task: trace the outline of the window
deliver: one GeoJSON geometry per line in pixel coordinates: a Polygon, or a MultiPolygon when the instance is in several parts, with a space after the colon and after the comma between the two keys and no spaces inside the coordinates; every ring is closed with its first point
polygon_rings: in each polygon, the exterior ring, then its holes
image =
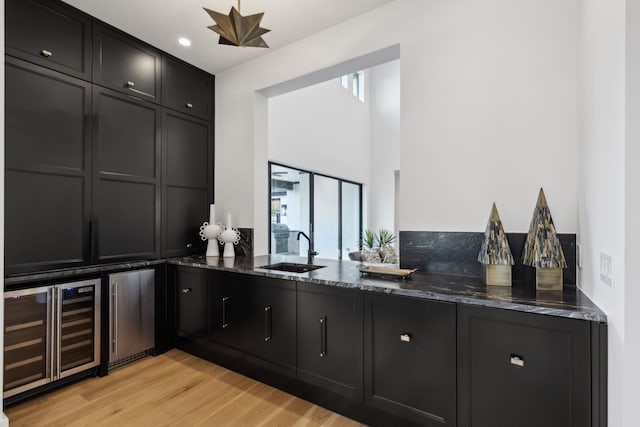
{"type": "Polygon", "coordinates": [[[280,254],[305,255],[308,249],[305,239],[297,240],[297,234],[301,231],[310,236],[313,229],[314,247],[321,258],[348,259],[348,253],[361,250],[360,238],[362,231],[362,184],[293,168],[269,162],[270,190],[269,254],[280,254]]]}
{"type": "Polygon", "coordinates": [[[364,76],[364,71],[360,71],[353,74],[353,89],[352,87],[353,95],[356,97],[363,103],[366,99],[364,98],[365,94],[364,83],[365,85],[364,76]]]}
{"type": "Polygon", "coordinates": [[[348,90],[351,88],[352,94],[362,102],[365,102],[365,71],[359,71],[349,75],[344,75],[337,78],[336,81],[344,88],[348,90]]]}

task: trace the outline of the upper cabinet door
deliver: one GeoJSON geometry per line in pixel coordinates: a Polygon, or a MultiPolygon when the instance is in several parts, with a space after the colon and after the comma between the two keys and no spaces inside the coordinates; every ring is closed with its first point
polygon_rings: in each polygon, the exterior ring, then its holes
{"type": "Polygon", "coordinates": [[[6,16],[11,18],[6,20],[6,53],[26,60],[88,81],[91,76],[91,21],[83,15],[61,3],[37,0],[6,0],[6,16]]]}
{"type": "Polygon", "coordinates": [[[93,82],[149,101],[160,103],[160,84],[161,56],[159,52],[119,32],[95,24],[94,31],[93,82]]]}
{"type": "Polygon", "coordinates": [[[135,259],[150,259],[160,257],[160,107],[133,97],[120,94],[94,85],[93,98],[94,123],[93,132],[93,147],[94,177],[93,181],[94,233],[94,261],[102,262],[135,259]]]}
{"type": "Polygon", "coordinates": [[[90,226],[90,173],[91,85],[84,81],[13,58],[7,57],[5,71],[6,86],[5,137],[5,270],[7,275],[67,267],[75,267],[88,264],[90,260],[89,234],[90,226]]]}
{"type": "Polygon", "coordinates": [[[162,77],[163,99],[163,104],[172,109],[207,120],[211,120],[212,103],[213,95],[213,77],[188,65],[182,64],[167,57],[163,57],[163,73],[162,77]]]}

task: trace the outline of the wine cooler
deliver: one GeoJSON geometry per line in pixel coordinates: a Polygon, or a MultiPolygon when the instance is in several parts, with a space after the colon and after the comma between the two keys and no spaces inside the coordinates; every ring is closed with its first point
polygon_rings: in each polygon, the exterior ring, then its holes
{"type": "Polygon", "coordinates": [[[99,365],[100,361],[100,279],[84,281],[6,292],[5,297],[4,366],[4,394],[5,398],[86,370],[99,365]]]}

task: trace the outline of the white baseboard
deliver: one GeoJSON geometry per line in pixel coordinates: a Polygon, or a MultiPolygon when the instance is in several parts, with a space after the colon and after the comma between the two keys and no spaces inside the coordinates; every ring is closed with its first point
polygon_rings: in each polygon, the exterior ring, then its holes
{"type": "Polygon", "coordinates": [[[4,413],[0,413],[0,427],[9,427],[9,421],[5,414],[4,413]]]}

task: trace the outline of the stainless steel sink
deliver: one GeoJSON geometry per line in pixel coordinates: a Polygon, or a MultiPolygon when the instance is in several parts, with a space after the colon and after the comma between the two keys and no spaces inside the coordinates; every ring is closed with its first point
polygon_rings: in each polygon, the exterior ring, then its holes
{"type": "Polygon", "coordinates": [[[289,272],[300,273],[304,273],[315,270],[320,268],[324,268],[325,266],[309,264],[293,263],[284,262],[280,263],[262,266],[257,268],[284,271],[289,272]]]}

